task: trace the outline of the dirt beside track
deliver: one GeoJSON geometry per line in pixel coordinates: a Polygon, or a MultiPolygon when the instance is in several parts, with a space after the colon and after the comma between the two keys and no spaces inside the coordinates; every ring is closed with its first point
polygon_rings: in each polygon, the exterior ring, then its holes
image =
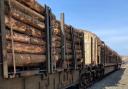
{"type": "Polygon", "coordinates": [[[89,88],[87,89],[128,89],[128,64],[124,64],[126,65],[123,65],[121,69],[113,73],[106,77],[102,80],[96,83],[89,88]]]}

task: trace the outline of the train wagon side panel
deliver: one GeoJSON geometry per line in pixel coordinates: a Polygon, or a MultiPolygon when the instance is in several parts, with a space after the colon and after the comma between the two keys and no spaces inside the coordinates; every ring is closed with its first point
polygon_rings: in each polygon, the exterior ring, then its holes
{"type": "Polygon", "coordinates": [[[0,79],[0,89],[64,89],[71,86],[78,84],[79,80],[79,71],[74,71],[70,72],[62,72],[58,73],[50,74],[49,75],[44,77],[40,76],[36,76],[28,77],[21,78],[7,79],[0,79]]]}

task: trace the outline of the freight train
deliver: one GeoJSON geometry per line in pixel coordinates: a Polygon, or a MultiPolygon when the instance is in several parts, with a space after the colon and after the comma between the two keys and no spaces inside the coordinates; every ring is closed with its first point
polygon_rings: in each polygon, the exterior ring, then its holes
{"type": "Polygon", "coordinates": [[[51,11],[51,9],[46,5],[42,6],[34,0],[0,0],[0,41],[1,45],[0,46],[0,89],[65,89],[74,86],[78,87],[80,89],[84,89],[96,81],[102,78],[106,75],[120,68],[121,64],[121,59],[120,55],[107,46],[97,35],[88,31],[80,29],[75,28],[72,26],[64,23],[64,14],[61,14],[61,20],[57,20],[55,16],[51,11]]]}

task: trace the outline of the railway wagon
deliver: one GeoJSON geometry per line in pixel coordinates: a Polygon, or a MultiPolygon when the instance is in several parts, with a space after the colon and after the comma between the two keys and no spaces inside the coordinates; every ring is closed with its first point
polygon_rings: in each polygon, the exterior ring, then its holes
{"type": "Polygon", "coordinates": [[[1,37],[0,42],[1,40],[0,59],[0,89],[64,89],[70,86],[75,85],[79,83],[79,80],[80,72],[83,67],[84,58],[83,57],[84,50],[83,49],[84,45],[83,44],[83,33],[72,27],[65,24],[63,14],[61,21],[56,20],[56,19],[50,8],[47,6],[43,7],[33,0],[1,0],[0,3],[0,31],[1,37]]]}
{"type": "MultiPolygon", "coordinates": [[[[121,61],[121,58],[118,53],[113,50],[109,47],[95,34],[91,32],[87,31],[83,31],[84,33],[84,39],[85,45],[84,43],[85,47],[85,63],[86,65],[90,64],[88,65],[92,64],[90,65],[96,65],[101,64],[105,66],[103,67],[107,66],[105,67],[109,66],[113,67],[112,69],[114,70],[113,68],[116,67],[114,68],[119,68],[115,66],[120,65],[121,61]]],[[[113,70],[109,70],[111,71],[113,70]]]]}
{"type": "Polygon", "coordinates": [[[116,52],[111,49],[109,49],[111,48],[107,46],[103,47],[105,48],[105,56],[106,54],[105,59],[104,65],[105,67],[105,73],[104,71],[105,75],[120,68],[121,62],[121,60],[120,62],[121,58],[116,52]]]}
{"type": "Polygon", "coordinates": [[[86,66],[85,69],[87,71],[83,71],[85,72],[81,74],[81,76],[83,80],[83,81],[80,82],[80,87],[84,88],[91,85],[94,82],[102,78],[106,75],[107,75],[112,72],[120,68],[121,61],[120,57],[116,52],[111,49],[102,41],[101,40],[98,36],[91,32],[83,30],[81,30],[84,34],[84,42],[85,54],[84,52],[85,65],[86,66]]]}
{"type": "MultiPolygon", "coordinates": [[[[105,65],[111,63],[115,65],[114,69],[118,68],[121,64],[120,56],[116,53],[107,48],[107,46],[94,34],[90,32],[86,31],[82,31],[64,23],[64,14],[61,15],[61,21],[57,20],[55,16],[51,11],[51,9],[47,6],[42,6],[34,0],[1,0],[0,3],[0,35],[1,33],[0,40],[1,45],[0,54],[0,89],[64,89],[78,84],[80,89],[84,89],[98,79],[104,75],[104,71],[106,70],[105,65]],[[113,60],[109,61],[110,55],[113,60]]],[[[110,68],[107,69],[111,72],[110,68]]]]}
{"type": "Polygon", "coordinates": [[[102,78],[104,75],[104,66],[102,62],[103,59],[102,58],[103,54],[101,57],[101,48],[102,42],[98,36],[91,32],[85,30],[81,30],[84,34],[84,45],[85,51],[84,56],[85,54],[84,58],[85,56],[84,60],[85,58],[85,66],[86,70],[85,68],[86,72],[85,70],[83,74],[82,72],[82,79],[83,79],[85,80],[81,81],[81,87],[85,87],[86,85],[86,87],[90,85],[98,79],[102,78]]]}

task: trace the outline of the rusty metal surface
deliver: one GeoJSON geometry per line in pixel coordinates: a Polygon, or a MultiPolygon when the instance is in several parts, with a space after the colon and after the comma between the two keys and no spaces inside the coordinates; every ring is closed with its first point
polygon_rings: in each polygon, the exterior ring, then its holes
{"type": "MultiPolygon", "coordinates": [[[[71,86],[72,85],[74,85],[78,83],[79,79],[79,71],[74,71],[70,72],[63,72],[52,74],[47,75],[49,76],[44,76],[43,80],[42,78],[41,80],[40,76],[34,76],[28,77],[18,78],[6,80],[2,79],[0,79],[0,89],[64,89],[71,86]]],[[[25,76],[27,75],[26,73],[25,76]]]]}
{"type": "Polygon", "coordinates": [[[0,44],[1,42],[1,46],[0,49],[1,47],[0,53],[1,51],[1,58],[3,66],[1,68],[1,72],[3,72],[2,76],[5,78],[8,78],[8,69],[7,60],[7,56],[6,43],[6,34],[5,23],[4,25],[5,21],[5,17],[4,19],[5,15],[4,17],[5,9],[4,0],[1,0],[0,3],[0,30],[1,34],[0,32],[1,37],[0,41],[1,40],[0,44]]]}

